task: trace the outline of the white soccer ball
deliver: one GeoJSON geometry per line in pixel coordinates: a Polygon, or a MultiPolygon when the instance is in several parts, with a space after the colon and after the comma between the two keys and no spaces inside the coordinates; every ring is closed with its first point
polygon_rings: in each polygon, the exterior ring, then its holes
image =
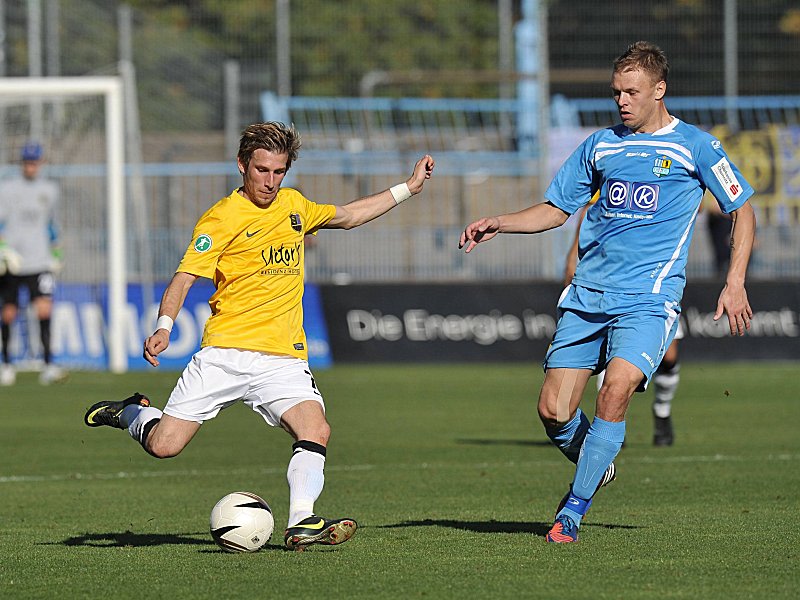
{"type": "Polygon", "coordinates": [[[220,499],[212,509],[210,517],[210,531],[215,542],[224,550],[230,552],[255,552],[267,543],[274,529],[274,519],[270,508],[266,501],[257,495],[249,492],[233,492],[220,499]]]}

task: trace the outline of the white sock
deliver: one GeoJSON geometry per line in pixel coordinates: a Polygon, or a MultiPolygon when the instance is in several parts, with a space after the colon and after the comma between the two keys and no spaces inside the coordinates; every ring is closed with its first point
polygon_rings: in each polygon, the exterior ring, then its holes
{"type": "Polygon", "coordinates": [[[163,414],[162,411],[154,407],[145,407],[137,404],[133,404],[124,408],[119,418],[121,426],[127,429],[131,437],[138,442],[144,445],[142,438],[144,428],[151,420],[160,420],[163,414]]]}
{"type": "Polygon", "coordinates": [[[313,514],[314,503],[321,493],[324,485],[325,447],[311,442],[301,441],[293,445],[294,452],[287,469],[287,479],[290,491],[290,501],[288,525],[290,527],[313,514]]]}
{"type": "Polygon", "coordinates": [[[654,390],[653,412],[656,417],[663,418],[668,418],[671,414],[671,403],[676,393],[680,379],[679,370],[679,365],[675,365],[674,367],[662,373],[657,372],[653,378],[654,390]]]}

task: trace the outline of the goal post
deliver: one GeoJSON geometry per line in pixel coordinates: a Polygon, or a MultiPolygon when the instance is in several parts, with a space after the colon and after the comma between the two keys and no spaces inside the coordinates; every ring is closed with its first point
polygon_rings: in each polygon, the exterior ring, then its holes
{"type": "Polygon", "coordinates": [[[5,111],[9,104],[56,102],[69,99],[96,96],[101,97],[104,112],[106,221],[107,235],[107,278],[108,292],[107,343],[108,369],[115,373],[125,372],[128,367],[126,344],[127,273],[126,268],[124,139],[125,133],[123,114],[123,83],[119,76],[87,76],[83,77],[48,77],[0,78],[0,110],[5,111]]]}

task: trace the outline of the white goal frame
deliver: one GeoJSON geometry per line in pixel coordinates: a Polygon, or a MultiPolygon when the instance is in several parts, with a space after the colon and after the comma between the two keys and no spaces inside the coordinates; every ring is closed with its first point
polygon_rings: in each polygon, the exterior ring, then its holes
{"type": "Polygon", "coordinates": [[[114,76],[89,76],[85,77],[34,77],[0,78],[0,98],[10,98],[28,100],[65,97],[102,96],[104,100],[105,116],[107,182],[108,272],[108,316],[107,337],[108,367],[111,372],[120,373],[128,371],[128,360],[125,341],[125,314],[127,303],[127,283],[125,233],[124,126],[123,85],[122,78],[114,76]]]}

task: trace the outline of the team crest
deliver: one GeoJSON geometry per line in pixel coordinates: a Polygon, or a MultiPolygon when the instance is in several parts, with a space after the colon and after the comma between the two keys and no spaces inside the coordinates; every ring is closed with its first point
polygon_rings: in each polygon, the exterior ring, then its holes
{"type": "Polygon", "coordinates": [[[660,156],[655,159],[654,164],[652,171],[656,176],[660,177],[668,175],[672,164],[672,160],[664,157],[660,156]]]}
{"type": "Polygon", "coordinates": [[[301,232],[303,228],[302,222],[299,213],[290,213],[290,223],[293,230],[297,232],[301,232]]]}

